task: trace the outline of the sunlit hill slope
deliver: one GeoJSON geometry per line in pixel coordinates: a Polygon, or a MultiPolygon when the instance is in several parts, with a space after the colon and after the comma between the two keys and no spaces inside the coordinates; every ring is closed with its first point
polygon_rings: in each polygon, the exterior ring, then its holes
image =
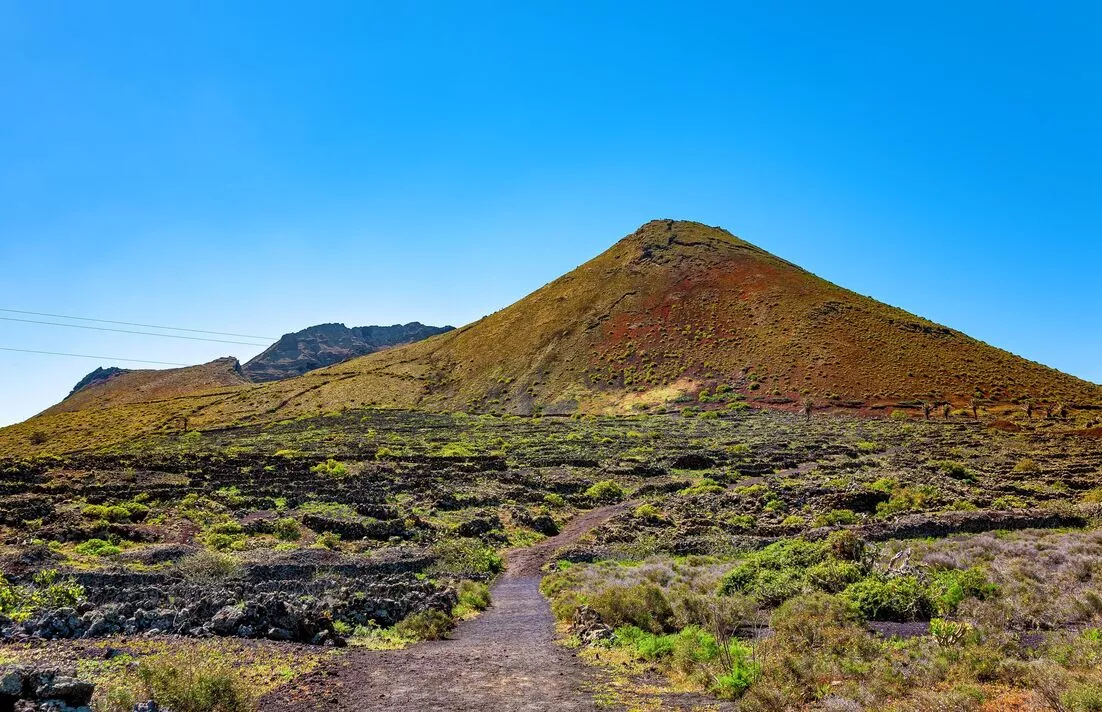
{"type": "Polygon", "coordinates": [[[829,283],[718,228],[691,222],[663,220],[649,222],[603,253],[510,306],[459,329],[285,380],[261,385],[218,382],[166,399],[156,394],[118,394],[118,379],[83,390],[78,410],[70,403],[0,432],[0,450],[88,447],[178,425],[186,416],[189,428],[204,429],[284,419],[362,406],[386,406],[510,413],[636,412],[674,407],[716,388],[743,395],[752,406],[795,407],[809,397],[819,406],[870,411],[889,404],[947,402],[960,407],[974,398],[989,403],[1102,403],[1101,387],[984,344],[961,333],[829,283]]]}

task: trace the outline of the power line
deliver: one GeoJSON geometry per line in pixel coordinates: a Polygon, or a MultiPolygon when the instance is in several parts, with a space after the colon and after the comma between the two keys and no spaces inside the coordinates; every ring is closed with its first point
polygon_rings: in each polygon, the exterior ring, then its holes
{"type": "Polygon", "coordinates": [[[46,351],[24,349],[5,347],[0,347],[0,350],[4,351],[34,354],[39,354],[60,356],[86,358],[95,359],[106,361],[121,361],[139,363],[162,365],[179,366],[188,366],[189,364],[138,359],[95,356],[91,355],[46,351]]]}
{"type": "Polygon", "coordinates": [[[275,341],[277,337],[250,335],[237,333],[192,329],[188,328],[172,327],[139,323],[54,314],[31,311],[0,308],[0,312],[68,319],[93,322],[161,329],[186,332],[260,339],[275,341]]]}
{"type": "Polygon", "coordinates": [[[119,329],[78,324],[71,324],[0,316],[0,320],[15,322],[49,325],[98,331],[144,335],[198,341],[255,346],[266,346],[266,344],[200,337],[131,330],[119,329]]]}

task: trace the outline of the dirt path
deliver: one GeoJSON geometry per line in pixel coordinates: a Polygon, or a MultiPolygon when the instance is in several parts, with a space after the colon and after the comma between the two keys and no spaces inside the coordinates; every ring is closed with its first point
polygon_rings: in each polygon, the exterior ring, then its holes
{"type": "Polygon", "coordinates": [[[612,516],[632,506],[630,502],[587,512],[573,520],[557,535],[534,546],[508,553],[506,571],[492,589],[492,607],[474,619],[460,624],[450,640],[420,644],[403,651],[350,651],[331,666],[299,678],[291,687],[277,691],[262,702],[261,709],[282,712],[313,710],[388,710],[392,711],[463,710],[494,711],[597,710],[588,688],[596,679],[597,671],[577,660],[570,651],[554,643],[554,620],[547,601],[539,594],[540,568],[560,546],[571,543],[612,516]]]}

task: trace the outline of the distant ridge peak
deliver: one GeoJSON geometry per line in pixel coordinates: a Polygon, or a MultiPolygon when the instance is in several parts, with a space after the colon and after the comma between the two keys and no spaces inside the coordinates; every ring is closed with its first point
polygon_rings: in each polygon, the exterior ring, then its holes
{"type": "Polygon", "coordinates": [[[70,397],[84,389],[102,383],[104,383],[115,377],[129,372],[130,370],[112,366],[113,367],[98,367],[80,380],[74,386],[66,398],[70,397]]]}
{"type": "Polygon", "coordinates": [[[386,326],[370,326],[348,327],[341,323],[327,323],[308,327],[300,331],[283,335],[277,342],[244,365],[243,372],[251,381],[264,382],[288,378],[397,345],[410,343],[452,330],[451,326],[438,327],[425,325],[419,322],[386,326]]]}

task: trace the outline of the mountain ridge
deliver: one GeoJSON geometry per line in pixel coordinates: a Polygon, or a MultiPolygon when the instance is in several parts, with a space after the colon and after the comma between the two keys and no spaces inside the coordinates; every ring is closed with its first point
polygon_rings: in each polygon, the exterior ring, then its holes
{"type": "Polygon", "coordinates": [[[403,325],[346,327],[343,323],[330,323],[315,325],[283,336],[264,351],[243,365],[243,371],[254,383],[285,379],[356,357],[366,355],[382,349],[416,341],[451,330],[451,326],[433,327],[415,321],[403,325]]]}
{"type": "Polygon", "coordinates": [[[958,331],[835,285],[722,229],[686,221],[651,220],[597,256],[510,305],[466,326],[279,381],[240,385],[221,395],[215,389],[166,403],[151,404],[141,415],[144,429],[159,417],[164,425],[185,413],[192,428],[217,428],[251,424],[369,406],[518,414],[637,413],[721,401],[763,407],[796,408],[807,398],[822,407],[854,409],[868,413],[887,406],[944,403],[960,409],[974,400],[992,404],[1035,403],[1102,404],[1101,387],[982,343],[958,331]]]}

